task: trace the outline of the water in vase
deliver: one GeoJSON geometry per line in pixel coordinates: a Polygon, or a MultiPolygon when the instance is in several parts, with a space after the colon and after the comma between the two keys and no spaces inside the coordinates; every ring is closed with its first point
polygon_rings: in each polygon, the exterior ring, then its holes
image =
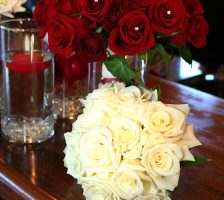
{"type": "Polygon", "coordinates": [[[2,61],[3,70],[2,83],[2,97],[1,120],[1,127],[7,140],[11,142],[32,143],[41,141],[52,136],[54,132],[54,123],[52,103],[53,95],[54,78],[53,77],[53,65],[52,56],[47,53],[37,53],[32,54],[32,62],[27,62],[30,58],[29,53],[8,53],[2,61]]]}

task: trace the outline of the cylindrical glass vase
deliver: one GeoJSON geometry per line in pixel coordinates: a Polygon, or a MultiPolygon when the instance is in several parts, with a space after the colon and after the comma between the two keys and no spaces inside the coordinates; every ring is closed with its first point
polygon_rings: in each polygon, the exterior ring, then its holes
{"type": "Polygon", "coordinates": [[[89,62],[88,65],[88,74],[86,78],[85,95],[85,96],[92,92],[93,92],[93,90],[97,89],[101,80],[102,76],[102,62],[89,62]]]}
{"type": "Polygon", "coordinates": [[[38,36],[38,31],[33,19],[11,19],[13,20],[2,21],[0,24],[1,38],[1,45],[0,49],[2,66],[2,87],[1,94],[2,98],[1,117],[1,127],[4,138],[10,142],[17,143],[33,143],[43,141],[50,137],[54,134],[53,101],[54,75],[54,66],[53,57],[46,45],[38,36]]]}
{"type": "Polygon", "coordinates": [[[139,81],[141,82],[138,83],[134,83],[137,84],[142,84],[144,85],[146,81],[147,77],[147,73],[148,73],[146,64],[147,65],[146,61],[141,58],[139,54],[136,54],[132,56],[126,56],[126,59],[134,71],[138,72],[139,76],[140,76],[138,80],[139,81]]]}
{"type": "Polygon", "coordinates": [[[82,106],[80,100],[80,99],[84,98],[85,91],[84,88],[84,83],[86,83],[82,80],[76,80],[71,84],[67,84],[66,80],[60,79],[62,80],[55,80],[55,89],[54,108],[54,115],[55,119],[68,119],[68,120],[72,121],[76,120],[77,116],[82,112],[82,106]]]}
{"type": "Polygon", "coordinates": [[[73,122],[82,111],[82,105],[80,101],[81,99],[85,99],[85,96],[92,91],[97,88],[101,79],[102,69],[102,63],[96,62],[91,62],[85,63],[75,54],[68,58],[61,58],[56,55],[56,72],[55,87],[54,110],[54,115],[55,119],[67,119],[73,122]]]}

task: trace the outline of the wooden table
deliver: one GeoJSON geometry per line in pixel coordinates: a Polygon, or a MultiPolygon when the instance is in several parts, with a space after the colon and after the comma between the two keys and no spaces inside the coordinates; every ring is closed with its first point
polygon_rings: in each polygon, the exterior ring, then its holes
{"type": "MultiPolygon", "coordinates": [[[[195,154],[211,158],[214,161],[202,165],[198,167],[186,168],[182,169],[179,186],[173,193],[173,200],[220,200],[224,199],[224,100],[188,87],[151,76],[150,81],[151,86],[156,85],[161,87],[162,93],[162,100],[167,103],[187,103],[191,106],[191,111],[189,115],[188,122],[193,123],[198,138],[204,145],[193,150],[195,154]]],[[[31,199],[46,200],[51,199],[80,200],[84,199],[81,188],[72,177],[66,174],[66,170],[63,164],[63,151],[65,144],[63,134],[66,130],[71,128],[70,124],[60,121],[56,125],[56,132],[54,137],[49,140],[39,144],[27,146],[22,146],[5,143],[0,137],[0,197],[7,200],[12,199],[31,199]]]]}

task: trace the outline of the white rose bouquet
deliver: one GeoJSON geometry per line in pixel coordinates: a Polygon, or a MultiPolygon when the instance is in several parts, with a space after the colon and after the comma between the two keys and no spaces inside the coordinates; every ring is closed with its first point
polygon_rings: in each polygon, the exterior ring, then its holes
{"type": "Polygon", "coordinates": [[[192,125],[186,124],[186,120],[189,110],[189,105],[167,105],[157,100],[157,90],[148,91],[134,86],[125,87],[124,83],[110,83],[103,86],[87,96],[86,100],[82,100],[84,108],[83,112],[74,124],[72,132],[65,134],[66,145],[64,163],[68,170],[67,173],[71,175],[78,180],[78,183],[82,185],[85,197],[89,200],[118,200],[122,199],[133,200],[170,200],[169,191],[173,191],[178,184],[181,165],[187,165],[196,164],[202,160],[193,156],[189,150],[191,148],[202,144],[195,137],[192,125]]]}
{"type": "Polygon", "coordinates": [[[27,1],[25,0],[0,0],[0,18],[2,14],[3,15],[11,18],[14,16],[10,13],[22,12],[26,11],[24,10],[26,9],[21,6],[27,1]]]}

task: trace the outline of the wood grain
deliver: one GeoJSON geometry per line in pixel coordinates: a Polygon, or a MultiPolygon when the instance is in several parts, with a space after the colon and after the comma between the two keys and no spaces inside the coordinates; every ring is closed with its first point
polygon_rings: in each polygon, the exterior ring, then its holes
{"type": "MultiPolygon", "coordinates": [[[[193,149],[194,154],[208,157],[212,159],[212,162],[196,167],[182,169],[178,188],[172,194],[174,200],[220,200],[224,199],[224,115],[224,100],[188,87],[151,76],[150,75],[148,85],[153,86],[160,86],[162,93],[162,101],[168,103],[187,103],[191,106],[191,111],[188,119],[188,123],[193,123],[197,136],[204,146],[193,149]]],[[[65,143],[63,133],[71,129],[71,124],[61,120],[55,124],[55,135],[50,139],[42,143],[33,145],[21,145],[9,144],[0,137],[0,197],[7,199],[40,199],[84,200],[81,188],[72,177],[66,174],[66,169],[63,164],[65,143]]]]}
{"type": "Polygon", "coordinates": [[[212,159],[212,162],[204,164],[200,166],[191,168],[182,169],[178,188],[173,193],[173,200],[220,200],[224,199],[224,149],[224,100],[211,95],[189,87],[171,82],[155,77],[151,77],[148,84],[152,86],[155,85],[159,85],[162,92],[162,101],[169,103],[189,103],[191,110],[188,119],[188,123],[193,123],[197,138],[202,142],[203,146],[192,149],[192,152],[197,155],[204,156],[212,159]]]}

